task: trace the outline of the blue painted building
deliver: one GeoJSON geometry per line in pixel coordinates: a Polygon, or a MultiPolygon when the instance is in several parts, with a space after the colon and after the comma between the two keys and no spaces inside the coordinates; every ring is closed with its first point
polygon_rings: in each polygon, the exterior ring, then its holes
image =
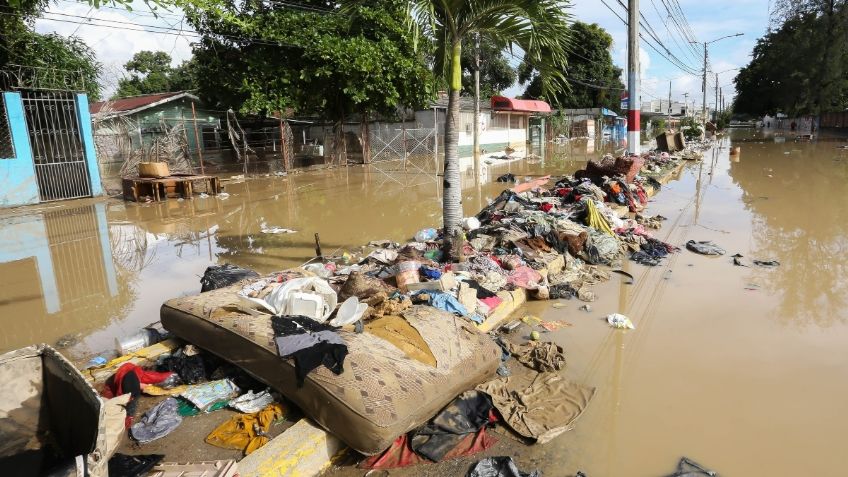
{"type": "Polygon", "coordinates": [[[20,206],[67,199],[96,196],[104,194],[96,159],[87,94],[56,91],[23,91],[18,92],[3,92],[0,104],[0,207],[20,206]]]}

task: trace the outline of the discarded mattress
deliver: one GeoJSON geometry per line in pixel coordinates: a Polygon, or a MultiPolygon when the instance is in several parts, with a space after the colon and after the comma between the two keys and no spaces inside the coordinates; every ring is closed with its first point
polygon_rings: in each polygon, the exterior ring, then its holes
{"type": "Polygon", "coordinates": [[[464,319],[431,307],[416,306],[404,311],[403,316],[420,334],[437,361],[434,367],[408,357],[404,351],[372,334],[340,331],[349,351],[342,374],[336,375],[322,366],[308,374],[302,387],[297,386],[294,362],[278,356],[269,317],[255,317],[237,312],[235,306],[239,285],[167,301],[161,308],[161,322],[168,331],[237,365],[275,389],[302,409],[305,414],[360,453],[371,456],[389,447],[398,436],[423,424],[461,393],[494,375],[500,363],[501,350],[492,340],[464,319]]]}

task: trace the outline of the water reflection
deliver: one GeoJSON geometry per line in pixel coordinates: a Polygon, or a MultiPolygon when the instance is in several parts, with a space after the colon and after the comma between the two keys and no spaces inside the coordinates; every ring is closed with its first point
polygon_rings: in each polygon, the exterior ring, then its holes
{"type": "Polygon", "coordinates": [[[742,190],[742,200],[746,209],[752,212],[752,251],[755,258],[781,260],[780,270],[751,269],[752,278],[760,283],[778,299],[777,316],[780,322],[827,327],[848,321],[848,281],[848,263],[844,259],[848,246],[847,231],[848,212],[842,204],[848,189],[848,160],[832,143],[822,142],[811,144],[786,143],[744,144],[742,151],[745,160],[730,163],[730,175],[742,190]]]}
{"type": "Polygon", "coordinates": [[[91,323],[102,322],[125,310],[132,302],[132,293],[114,265],[104,203],[81,207],[56,209],[29,215],[3,218],[0,222],[0,287],[4,291],[0,305],[3,327],[0,349],[5,350],[45,341],[52,342],[61,337],[67,337],[59,344],[71,344],[77,331],[91,323]]]}

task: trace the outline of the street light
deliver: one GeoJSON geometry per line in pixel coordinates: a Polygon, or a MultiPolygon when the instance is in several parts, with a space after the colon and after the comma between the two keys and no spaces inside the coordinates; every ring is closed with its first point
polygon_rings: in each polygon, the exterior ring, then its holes
{"type": "Polygon", "coordinates": [[[690,41],[690,43],[703,44],[704,48],[704,62],[702,86],[703,97],[702,110],[702,123],[704,130],[704,134],[706,131],[706,95],[707,81],[706,77],[707,73],[708,55],[708,45],[724,39],[742,36],[745,34],[743,33],[736,33],[738,34],[727,35],[710,41],[704,42],[690,41]]]}

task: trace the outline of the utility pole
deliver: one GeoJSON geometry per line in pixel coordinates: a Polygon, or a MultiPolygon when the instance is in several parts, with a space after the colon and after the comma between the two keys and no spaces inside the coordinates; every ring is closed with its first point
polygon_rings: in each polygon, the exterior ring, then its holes
{"type": "Polygon", "coordinates": [[[708,58],[708,44],[704,42],[704,58],[702,88],[703,97],[702,110],[702,123],[704,135],[706,134],[706,102],[707,80],[708,58]]]}
{"type": "Polygon", "coordinates": [[[640,76],[639,53],[639,0],[628,0],[628,115],[628,149],[631,154],[640,155],[640,91],[639,84],[640,76]]]}
{"type": "Polygon", "coordinates": [[[713,117],[714,115],[714,121],[718,120],[719,98],[719,76],[716,72],[715,79],[716,80],[715,87],[715,105],[713,117]]]}
{"type": "Polygon", "coordinates": [[[474,95],[475,102],[474,109],[473,144],[473,154],[475,173],[475,177],[479,180],[481,175],[480,164],[480,75],[480,67],[481,63],[480,56],[480,33],[475,33],[475,56],[474,79],[475,84],[474,95]]]}
{"type": "Polygon", "coordinates": [[[672,111],[672,82],[670,79],[669,84],[668,106],[667,111],[667,120],[670,124],[670,122],[672,111]]]}
{"type": "Polygon", "coordinates": [[[686,111],[686,114],[684,114],[684,118],[686,116],[691,116],[690,111],[688,107],[688,97],[690,93],[686,92],[688,93],[684,93],[684,107],[686,111]]]}

